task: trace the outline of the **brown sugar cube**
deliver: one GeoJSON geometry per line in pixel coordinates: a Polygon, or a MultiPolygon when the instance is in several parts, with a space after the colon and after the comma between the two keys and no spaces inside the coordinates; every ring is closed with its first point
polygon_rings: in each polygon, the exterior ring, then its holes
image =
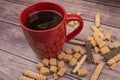
{"type": "Polygon", "coordinates": [[[81,56],[81,54],[79,53],[75,53],[73,57],[77,59],[78,60],[81,56]]]}
{"type": "Polygon", "coordinates": [[[70,62],[69,61],[69,65],[72,69],[77,63],[77,59],[76,58],[72,58],[70,62]]]}
{"type": "Polygon", "coordinates": [[[110,45],[109,43],[109,48],[112,49],[116,48],[115,43],[111,43],[110,45]]]}
{"type": "Polygon", "coordinates": [[[65,64],[64,61],[59,61],[58,64],[58,68],[60,68],[64,67],[65,64]]]}
{"type": "Polygon", "coordinates": [[[56,58],[51,58],[50,61],[50,65],[52,66],[56,66],[57,62],[56,63],[56,58]]]}
{"type": "Polygon", "coordinates": [[[100,32],[104,32],[103,28],[99,27],[98,29],[100,32]]]}
{"type": "Polygon", "coordinates": [[[117,67],[117,63],[115,63],[111,65],[110,68],[111,70],[115,70],[117,67]]]}
{"type": "Polygon", "coordinates": [[[75,25],[74,21],[71,21],[67,24],[72,27],[75,25]]]}
{"type": "Polygon", "coordinates": [[[94,59],[93,59],[95,64],[98,64],[100,62],[99,57],[95,56],[94,59]]]}
{"type": "Polygon", "coordinates": [[[53,79],[56,80],[58,80],[59,79],[59,75],[58,77],[57,73],[54,73],[53,75],[53,79]]]}
{"type": "Polygon", "coordinates": [[[101,50],[97,47],[95,47],[94,50],[95,53],[99,53],[100,51],[101,50]]]}
{"type": "Polygon", "coordinates": [[[106,40],[110,40],[111,38],[111,33],[110,35],[109,33],[105,35],[106,40]]]}
{"type": "Polygon", "coordinates": [[[49,59],[43,59],[42,62],[44,65],[44,66],[48,66],[49,64],[49,59]]]}
{"type": "Polygon", "coordinates": [[[78,72],[78,76],[83,77],[87,75],[88,74],[88,70],[86,69],[79,69],[78,72]]]}
{"type": "Polygon", "coordinates": [[[89,36],[88,38],[87,36],[87,41],[91,41],[95,39],[91,36],[89,36]]]}
{"type": "Polygon", "coordinates": [[[93,40],[89,42],[92,44],[92,48],[93,47],[97,46],[97,44],[95,40],[93,40]]]}
{"type": "Polygon", "coordinates": [[[67,62],[68,62],[72,59],[72,55],[68,54],[67,53],[64,57],[64,61],[67,62]]]}
{"type": "Polygon", "coordinates": [[[79,22],[77,21],[75,21],[75,24],[73,28],[75,29],[79,26],[79,22]]]}
{"type": "Polygon", "coordinates": [[[57,74],[62,77],[67,71],[68,70],[64,67],[62,68],[60,68],[57,74]]]}
{"type": "Polygon", "coordinates": [[[39,62],[37,65],[37,69],[41,70],[39,69],[44,66],[42,62],[39,62]]]}
{"type": "Polygon", "coordinates": [[[78,46],[74,46],[73,51],[76,53],[80,51],[80,47],[78,46]]]}
{"type": "Polygon", "coordinates": [[[72,54],[72,50],[68,48],[66,50],[65,48],[65,53],[68,54],[72,54]]]}
{"type": "Polygon", "coordinates": [[[50,72],[48,68],[46,67],[41,67],[40,72],[42,75],[49,75],[50,72]]]}
{"type": "Polygon", "coordinates": [[[103,55],[107,54],[110,50],[107,46],[104,46],[104,47],[100,49],[101,54],[103,55]]]}
{"type": "Polygon", "coordinates": [[[100,49],[101,48],[105,46],[105,45],[104,41],[101,39],[100,39],[96,41],[100,49]]]}
{"type": "Polygon", "coordinates": [[[63,60],[65,55],[65,54],[66,53],[62,52],[56,57],[60,60],[63,60]]]}
{"type": "Polygon", "coordinates": [[[50,71],[54,73],[57,72],[57,67],[55,66],[50,66],[50,71]]]}
{"type": "Polygon", "coordinates": [[[81,49],[80,52],[81,55],[84,55],[86,53],[85,49],[81,49]]]}
{"type": "Polygon", "coordinates": [[[79,11],[76,13],[79,17],[81,14],[81,12],[79,11]]]}

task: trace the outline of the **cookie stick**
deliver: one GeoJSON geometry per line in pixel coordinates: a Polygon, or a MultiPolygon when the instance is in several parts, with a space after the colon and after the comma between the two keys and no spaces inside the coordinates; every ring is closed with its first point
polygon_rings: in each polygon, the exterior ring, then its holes
{"type": "Polygon", "coordinates": [[[91,80],[98,80],[98,78],[100,74],[100,73],[102,70],[104,66],[104,63],[102,62],[98,64],[95,70],[90,79],[91,80]]]}
{"type": "Polygon", "coordinates": [[[75,44],[81,45],[85,45],[85,42],[83,41],[72,39],[68,42],[75,44]]]}
{"type": "Polygon", "coordinates": [[[46,80],[46,77],[40,74],[33,72],[29,70],[23,70],[23,75],[30,77],[37,80],[46,80]]]}
{"type": "Polygon", "coordinates": [[[75,67],[72,72],[75,73],[77,72],[86,59],[87,55],[84,55],[81,59],[77,64],[75,67]]]}
{"type": "Polygon", "coordinates": [[[107,62],[108,65],[112,65],[113,64],[109,62],[114,61],[114,63],[119,61],[120,59],[120,53],[118,54],[109,60],[107,62]]]}
{"type": "Polygon", "coordinates": [[[115,56],[116,55],[120,53],[119,48],[120,46],[112,50],[103,57],[107,60],[108,60],[115,56]]]}
{"type": "Polygon", "coordinates": [[[18,80],[36,80],[31,78],[30,78],[23,76],[22,76],[18,78],[20,79],[18,80]]]}

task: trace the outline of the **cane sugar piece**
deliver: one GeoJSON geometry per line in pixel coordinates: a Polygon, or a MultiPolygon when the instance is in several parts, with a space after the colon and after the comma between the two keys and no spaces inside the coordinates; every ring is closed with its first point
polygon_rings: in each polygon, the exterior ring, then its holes
{"type": "Polygon", "coordinates": [[[46,80],[46,77],[41,74],[36,73],[29,70],[23,70],[23,75],[26,76],[27,76],[36,80],[46,80]]]}
{"type": "Polygon", "coordinates": [[[45,65],[41,62],[40,61],[37,65],[37,69],[40,70],[40,68],[44,66],[45,65]]]}
{"type": "Polygon", "coordinates": [[[68,62],[72,59],[72,55],[68,54],[67,53],[64,57],[64,61],[67,62],[68,62]]]}
{"type": "Polygon", "coordinates": [[[69,66],[72,68],[76,65],[77,61],[77,59],[76,58],[72,58],[70,62],[69,61],[69,66]]]}
{"type": "Polygon", "coordinates": [[[48,68],[46,67],[41,67],[40,72],[42,75],[49,75],[50,72],[48,68]]]}
{"type": "Polygon", "coordinates": [[[22,76],[21,76],[20,78],[19,76],[19,80],[36,80],[28,77],[22,76]]]}
{"type": "Polygon", "coordinates": [[[110,40],[111,38],[111,33],[110,35],[109,33],[105,35],[106,40],[110,40]]]}
{"type": "Polygon", "coordinates": [[[59,61],[58,64],[58,68],[63,68],[65,64],[64,61],[59,61]]]}
{"type": "Polygon", "coordinates": [[[104,55],[106,55],[109,51],[110,53],[110,49],[106,46],[104,46],[104,47],[100,49],[101,54],[104,55]]]}
{"type": "Polygon", "coordinates": [[[92,63],[93,59],[92,48],[90,43],[88,42],[86,42],[85,48],[86,48],[87,60],[89,63],[92,63]]]}
{"type": "Polygon", "coordinates": [[[93,36],[89,36],[88,38],[87,36],[87,41],[91,41],[94,40],[93,36]]]}
{"type": "Polygon", "coordinates": [[[87,52],[86,51],[85,49],[81,49],[80,52],[81,55],[83,55],[87,52]]]}
{"type": "Polygon", "coordinates": [[[78,46],[74,46],[73,51],[73,52],[78,53],[80,51],[80,47],[78,46]]]}
{"type": "Polygon", "coordinates": [[[72,72],[75,74],[80,68],[85,61],[87,56],[88,55],[83,55],[83,57],[81,59],[74,68],[72,72]]]}
{"type": "Polygon", "coordinates": [[[57,74],[62,77],[67,71],[68,70],[64,67],[62,68],[60,68],[57,74]]]}
{"type": "Polygon", "coordinates": [[[96,27],[98,26],[93,26],[91,27],[92,31],[97,32],[99,32],[98,28],[96,27]]]}
{"type": "Polygon", "coordinates": [[[120,53],[119,48],[118,46],[117,48],[116,48],[112,50],[103,57],[107,60],[108,60],[113,57],[119,53],[120,53]]]}
{"type": "Polygon", "coordinates": [[[104,63],[102,62],[98,64],[94,72],[91,76],[90,80],[98,80],[98,78],[100,74],[101,73],[104,66],[104,63]]]}
{"type": "Polygon", "coordinates": [[[56,57],[60,60],[63,60],[65,55],[65,54],[66,53],[62,52],[56,57]]]}
{"type": "Polygon", "coordinates": [[[110,49],[112,49],[116,48],[115,43],[110,43],[109,46],[110,49]]]}
{"type": "Polygon", "coordinates": [[[100,27],[100,14],[98,13],[96,13],[95,20],[95,25],[98,27],[100,27]]]}
{"type": "Polygon", "coordinates": [[[78,76],[83,77],[84,77],[88,74],[88,70],[83,68],[81,69],[79,69],[78,72],[78,76]]]}
{"type": "Polygon", "coordinates": [[[56,58],[51,58],[50,61],[50,65],[52,66],[56,66],[57,62],[56,63],[56,58]]]}
{"type": "Polygon", "coordinates": [[[109,60],[107,62],[108,65],[112,65],[110,63],[111,61],[118,62],[120,59],[120,53],[118,54],[109,60]]]}
{"type": "Polygon", "coordinates": [[[81,54],[80,53],[76,53],[72,56],[78,60],[81,56],[81,54]]]}
{"type": "Polygon", "coordinates": [[[117,63],[115,63],[111,65],[110,68],[111,70],[115,70],[117,67],[117,63]]]}
{"type": "Polygon", "coordinates": [[[72,50],[70,48],[66,48],[68,49],[65,49],[65,53],[68,54],[72,54],[72,50]]]}
{"type": "Polygon", "coordinates": [[[55,66],[50,66],[50,71],[54,73],[57,72],[57,67],[55,66]]]}
{"type": "Polygon", "coordinates": [[[100,49],[101,48],[105,46],[105,45],[104,41],[101,39],[100,39],[96,40],[96,41],[100,49]]]}
{"type": "Polygon", "coordinates": [[[101,50],[97,47],[95,47],[94,50],[95,53],[99,53],[100,51],[101,50]]]}
{"type": "Polygon", "coordinates": [[[95,40],[91,40],[93,41],[90,41],[91,45],[93,46],[91,47],[96,47],[97,45],[96,41],[95,40]]]}
{"type": "Polygon", "coordinates": [[[48,66],[49,64],[49,59],[45,59],[45,57],[42,61],[42,63],[45,65],[43,66],[48,66]]]}
{"type": "Polygon", "coordinates": [[[99,57],[95,56],[94,59],[94,63],[96,64],[100,63],[99,57]]]}

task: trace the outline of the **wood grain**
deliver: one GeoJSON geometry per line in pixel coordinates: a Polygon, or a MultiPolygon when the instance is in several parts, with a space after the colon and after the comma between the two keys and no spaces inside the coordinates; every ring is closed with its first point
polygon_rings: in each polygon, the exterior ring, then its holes
{"type": "Polygon", "coordinates": [[[101,13],[102,17],[101,19],[101,23],[107,25],[115,27],[119,27],[120,23],[119,24],[120,19],[120,15],[119,17],[120,12],[120,8],[116,7],[109,6],[93,3],[80,0],[76,0],[73,2],[69,2],[69,3],[64,0],[65,1],[55,0],[29,0],[30,1],[22,0],[6,0],[8,1],[1,0],[0,3],[1,11],[5,11],[4,12],[0,14],[0,15],[2,19],[6,19],[11,21],[19,23],[18,22],[18,17],[19,19],[18,15],[19,15],[21,11],[25,6],[22,5],[26,5],[26,6],[37,2],[44,1],[49,1],[57,3],[61,5],[65,8],[67,12],[74,13],[78,12],[76,11],[81,11],[82,15],[82,18],[85,20],[93,21],[94,23],[94,17],[96,13],[97,12],[101,13]],[[9,1],[11,2],[6,2],[9,1]],[[11,7],[10,9],[8,8],[11,7]],[[12,3],[13,2],[15,3],[12,3]],[[19,4],[16,4],[17,3],[19,4]],[[4,7],[5,6],[7,7],[4,7]]]}
{"type": "MultiPolygon", "coordinates": [[[[36,55],[35,54],[31,49],[25,39],[22,32],[21,28],[14,25],[3,22],[0,22],[0,24],[3,26],[0,26],[0,37],[1,35],[0,40],[0,49],[10,52],[10,54],[17,56],[24,59],[28,60],[32,62],[39,62],[41,59],[36,55]]],[[[100,80],[104,78],[109,78],[107,79],[112,80],[113,78],[117,80],[118,74],[120,74],[120,69],[119,71],[120,64],[119,62],[118,67],[116,71],[112,71],[110,70],[106,67],[102,74],[105,74],[101,76],[100,75],[100,80]],[[106,71],[108,72],[110,73],[106,73],[106,71]]],[[[85,22],[85,26],[83,30],[76,38],[83,39],[91,33],[91,31],[88,26],[89,24],[89,26],[93,24],[90,22],[85,22]],[[85,33],[86,32],[88,33],[85,33]]],[[[84,79],[89,79],[90,76],[94,70],[95,66],[96,65],[91,65],[87,63],[86,62],[83,66],[83,67],[88,69],[89,73],[84,79]]],[[[111,27],[105,26],[103,27],[107,29],[106,30],[108,33],[110,29],[111,30],[111,34],[113,34],[115,37],[115,39],[112,39],[117,41],[120,40],[119,36],[115,36],[114,34],[117,34],[114,32],[119,32],[120,30],[120,29],[118,29],[111,27]]],[[[71,50],[74,46],[75,45],[68,44],[66,43],[64,47],[65,48],[71,48],[71,50]]]]}
{"type": "Polygon", "coordinates": [[[97,3],[110,6],[119,7],[120,9],[120,0],[110,0],[112,1],[108,0],[84,0],[87,1],[97,3]]]}
{"type": "MultiPolygon", "coordinates": [[[[0,80],[18,80],[18,77],[21,76],[22,76],[22,72],[24,69],[28,69],[37,73],[39,73],[38,69],[37,71],[36,68],[36,63],[31,62],[27,60],[21,58],[14,55],[12,55],[8,53],[5,51],[0,50],[0,80]]],[[[69,77],[71,76],[65,76],[63,77],[62,77],[58,80],[77,80],[74,78],[69,77]]],[[[47,78],[52,78],[52,76],[47,76],[47,78]]]]}

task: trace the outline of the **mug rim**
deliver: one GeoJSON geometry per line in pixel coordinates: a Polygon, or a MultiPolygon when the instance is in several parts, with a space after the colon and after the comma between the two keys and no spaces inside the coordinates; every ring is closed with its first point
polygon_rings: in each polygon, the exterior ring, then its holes
{"type": "Polygon", "coordinates": [[[53,30],[60,26],[63,22],[64,22],[66,13],[64,8],[60,5],[56,3],[52,2],[38,2],[33,4],[29,6],[28,6],[22,10],[22,11],[19,18],[19,22],[22,28],[24,28],[26,30],[33,32],[45,32],[53,30]],[[23,23],[22,18],[24,13],[29,10],[34,6],[40,4],[44,4],[42,3],[47,3],[56,5],[57,6],[63,10],[63,19],[62,20],[59,24],[52,28],[44,30],[35,30],[27,28],[23,23]]]}

